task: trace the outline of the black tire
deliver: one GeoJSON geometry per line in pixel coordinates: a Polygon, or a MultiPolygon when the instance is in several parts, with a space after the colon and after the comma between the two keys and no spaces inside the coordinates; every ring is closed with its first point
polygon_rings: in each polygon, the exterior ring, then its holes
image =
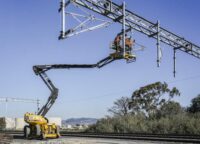
{"type": "Polygon", "coordinates": [[[56,129],[56,130],[57,138],[61,137],[60,136],[60,128],[57,124],[56,129]]]}
{"type": "Polygon", "coordinates": [[[30,132],[30,127],[28,126],[24,126],[24,136],[27,140],[29,138],[30,132]]]}
{"type": "Polygon", "coordinates": [[[41,136],[41,129],[40,125],[36,125],[35,128],[36,126],[36,134],[37,136],[41,136]]]}
{"type": "Polygon", "coordinates": [[[44,134],[42,132],[41,136],[41,140],[45,140],[46,138],[44,134]]]}

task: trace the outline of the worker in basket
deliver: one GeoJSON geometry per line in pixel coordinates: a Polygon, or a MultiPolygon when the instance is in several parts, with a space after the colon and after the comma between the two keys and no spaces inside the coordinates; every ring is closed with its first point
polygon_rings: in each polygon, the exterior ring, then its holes
{"type": "Polygon", "coordinates": [[[125,43],[125,58],[128,60],[132,60],[136,58],[136,54],[135,56],[132,52],[132,47],[133,47],[135,43],[135,39],[134,41],[130,35],[129,38],[126,34],[125,43]]]}
{"type": "Polygon", "coordinates": [[[125,49],[128,54],[131,54],[132,48],[135,42],[135,40],[133,40],[131,36],[129,37],[128,38],[126,34],[125,43],[125,49]]]}
{"type": "Polygon", "coordinates": [[[123,54],[124,50],[121,44],[122,42],[122,35],[118,34],[115,38],[114,40],[112,49],[116,50],[115,56],[118,57],[124,57],[126,59],[131,59],[135,57],[136,56],[132,54],[132,48],[135,42],[135,40],[133,40],[131,36],[127,36],[127,34],[125,34],[125,57],[123,54]]]}
{"type": "Polygon", "coordinates": [[[122,48],[120,44],[122,37],[121,39],[121,35],[117,35],[114,40],[114,50],[115,48],[116,52],[120,52],[120,51],[122,48]]]}

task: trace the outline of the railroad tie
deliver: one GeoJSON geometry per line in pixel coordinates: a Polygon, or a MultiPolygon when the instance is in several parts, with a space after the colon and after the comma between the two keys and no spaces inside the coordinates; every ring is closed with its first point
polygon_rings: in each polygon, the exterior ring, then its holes
{"type": "Polygon", "coordinates": [[[1,133],[0,136],[0,144],[10,144],[13,140],[13,136],[8,134],[1,133]]]}

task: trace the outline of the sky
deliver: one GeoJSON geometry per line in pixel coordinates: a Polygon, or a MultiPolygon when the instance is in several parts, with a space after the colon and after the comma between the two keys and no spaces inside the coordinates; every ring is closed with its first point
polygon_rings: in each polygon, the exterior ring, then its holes
{"type": "MultiPolygon", "coordinates": [[[[0,75],[0,86],[1,90],[0,97],[10,97],[32,99],[41,99],[41,106],[45,103],[50,93],[46,86],[39,77],[35,75],[32,69],[32,65],[49,64],[89,64],[94,63],[108,56],[110,52],[109,45],[117,33],[121,32],[121,25],[116,23],[106,28],[81,34],[64,40],[57,40],[61,29],[61,18],[58,12],[59,4],[59,0],[42,0],[38,1],[28,0],[0,0],[0,64],[1,68],[0,75]]],[[[101,118],[109,114],[107,111],[113,104],[113,102],[123,96],[131,97],[132,92],[142,86],[159,81],[168,83],[170,88],[177,87],[181,93],[180,97],[175,98],[176,101],[180,102],[182,106],[189,106],[191,99],[200,94],[200,60],[185,53],[181,52],[177,52],[177,75],[175,79],[173,76],[173,53],[172,48],[164,44],[161,45],[163,50],[163,57],[161,67],[157,69],[156,62],[156,41],[134,31],[133,36],[136,42],[145,46],[145,50],[136,52],[137,58],[136,62],[128,64],[123,60],[114,62],[101,69],[92,69],[52,70],[47,72],[48,75],[59,90],[59,95],[57,100],[47,115],[51,117],[61,117],[65,119],[73,117],[86,117],[101,118]]],[[[177,34],[194,43],[200,46],[200,8],[200,0],[178,0],[174,1],[164,0],[126,0],[127,9],[155,23],[159,20],[162,27],[177,34]]],[[[17,117],[23,117],[25,112],[36,112],[36,104],[11,102],[0,102],[0,116],[17,117]]],[[[123,0],[112,0],[120,5],[123,0]]],[[[68,10],[74,10],[69,8],[68,10]]]]}

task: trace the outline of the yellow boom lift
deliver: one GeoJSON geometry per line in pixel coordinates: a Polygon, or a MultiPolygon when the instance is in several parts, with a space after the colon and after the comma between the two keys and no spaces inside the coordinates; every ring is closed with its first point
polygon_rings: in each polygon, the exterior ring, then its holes
{"type": "Polygon", "coordinates": [[[111,55],[99,61],[98,63],[94,64],[65,64],[45,65],[39,65],[33,66],[33,69],[36,75],[39,75],[51,92],[51,93],[45,105],[41,108],[37,114],[29,113],[25,113],[24,118],[25,122],[29,124],[24,127],[24,134],[25,138],[29,139],[36,138],[44,139],[47,138],[56,138],[60,137],[59,131],[59,127],[54,123],[50,124],[49,125],[48,120],[45,116],[52,106],[57,98],[58,94],[58,88],[56,88],[48,76],[47,77],[46,71],[53,69],[72,69],[76,68],[80,69],[93,68],[100,68],[114,61],[115,60],[123,59],[130,60],[122,56],[117,56],[114,54],[109,54],[111,55]]]}

